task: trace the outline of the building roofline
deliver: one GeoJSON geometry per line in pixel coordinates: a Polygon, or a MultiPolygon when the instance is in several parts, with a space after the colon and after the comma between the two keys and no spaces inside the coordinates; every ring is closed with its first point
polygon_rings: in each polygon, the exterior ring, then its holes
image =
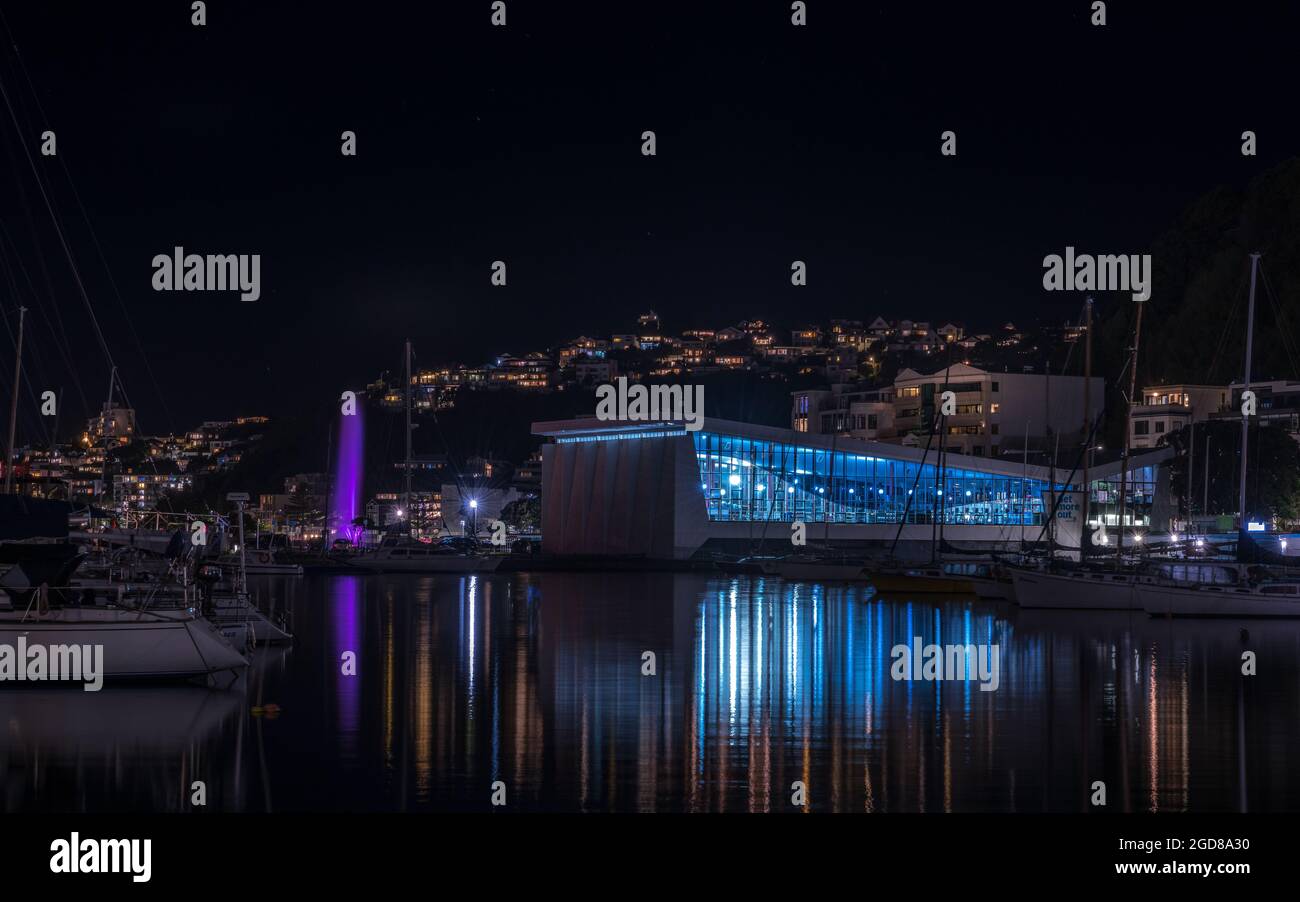
{"type": "MultiPolygon", "coordinates": [[[[740,436],[746,438],[773,441],[872,457],[881,457],[913,463],[938,463],[938,451],[933,449],[927,454],[925,448],[832,435],[798,432],[787,428],[705,417],[700,431],[740,436]]],[[[567,420],[534,422],[531,429],[533,435],[554,438],[584,435],[652,432],[677,433],[686,429],[686,421],[604,421],[590,417],[567,420]]],[[[1052,473],[1051,468],[1002,458],[959,454],[951,451],[944,454],[946,468],[977,470],[985,473],[1047,481],[1052,473]]],[[[1174,450],[1166,446],[1135,454],[1130,458],[1130,470],[1159,463],[1174,457],[1174,450]]],[[[1090,479],[1102,479],[1118,475],[1121,468],[1121,459],[1094,465],[1090,472],[1090,479]]],[[[1058,480],[1070,475],[1069,465],[1055,467],[1058,480]]]]}

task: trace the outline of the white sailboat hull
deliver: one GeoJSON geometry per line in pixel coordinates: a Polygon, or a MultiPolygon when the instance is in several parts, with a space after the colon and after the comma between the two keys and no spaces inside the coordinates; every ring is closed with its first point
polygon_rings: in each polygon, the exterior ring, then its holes
{"type": "Polygon", "coordinates": [[[292,635],[272,621],[252,604],[238,601],[232,598],[219,598],[214,601],[211,619],[224,631],[232,625],[239,624],[245,626],[251,635],[254,644],[258,645],[291,643],[293,639],[292,635]]]}
{"type": "Polygon", "coordinates": [[[1300,617],[1300,595],[1283,596],[1267,594],[1249,588],[1228,586],[1187,588],[1158,586],[1144,586],[1141,591],[1145,610],[1152,615],[1163,616],[1208,617],[1300,617]]]}
{"type": "Polygon", "coordinates": [[[104,677],[108,679],[143,678],[189,678],[247,667],[247,660],[232,647],[212,623],[180,612],[146,613],[109,608],[65,608],[23,621],[21,611],[0,619],[0,642],[15,647],[19,636],[24,637],[27,645],[102,645],[104,677]]]}
{"type": "Polygon", "coordinates": [[[1015,599],[1021,607],[1032,608],[1098,610],[1142,610],[1142,598],[1132,576],[1125,574],[1097,573],[1086,571],[1068,574],[1060,574],[1012,569],[1012,576],[1015,599]]]}

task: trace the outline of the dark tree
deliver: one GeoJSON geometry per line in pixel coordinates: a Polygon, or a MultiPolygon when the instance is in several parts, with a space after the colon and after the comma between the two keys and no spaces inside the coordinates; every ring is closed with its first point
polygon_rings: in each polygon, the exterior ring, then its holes
{"type": "MultiPolygon", "coordinates": [[[[1253,424],[1249,432],[1247,479],[1247,512],[1252,519],[1276,518],[1288,524],[1300,519],[1300,446],[1285,429],[1253,424]]],[[[1190,483],[1192,508],[1196,513],[1235,514],[1237,509],[1240,456],[1240,420],[1225,418],[1195,425],[1195,446],[1190,483]],[[1209,469],[1208,511],[1202,509],[1207,462],[1209,469]],[[1208,460],[1206,454],[1206,436],[1210,444],[1208,460]]],[[[1179,452],[1172,466],[1172,490],[1177,497],[1186,499],[1188,494],[1188,458],[1186,454],[1190,430],[1185,428],[1168,436],[1167,443],[1179,452]]]]}

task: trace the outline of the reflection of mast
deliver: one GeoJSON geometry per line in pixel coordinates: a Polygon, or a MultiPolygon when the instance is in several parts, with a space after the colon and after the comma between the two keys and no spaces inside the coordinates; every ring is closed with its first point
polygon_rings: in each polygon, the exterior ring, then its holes
{"type": "Polygon", "coordinates": [[[15,464],[15,443],[17,407],[21,372],[21,365],[23,345],[23,331],[26,308],[20,305],[19,310],[20,315],[17,342],[17,355],[15,360],[13,389],[8,428],[7,452],[8,456],[5,461],[5,483],[4,488],[5,494],[10,494],[12,483],[12,474],[15,464]]]}
{"type": "Polygon", "coordinates": [[[411,525],[414,519],[411,507],[411,442],[412,438],[411,405],[412,385],[411,362],[411,343],[409,339],[405,342],[405,388],[404,392],[405,406],[405,457],[404,468],[405,478],[404,509],[406,513],[408,536],[411,532],[411,525]]]}

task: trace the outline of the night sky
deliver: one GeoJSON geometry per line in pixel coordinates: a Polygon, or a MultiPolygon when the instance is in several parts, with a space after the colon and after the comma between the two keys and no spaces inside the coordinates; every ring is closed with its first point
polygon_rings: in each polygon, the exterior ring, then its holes
{"type": "MultiPolygon", "coordinates": [[[[1261,3],[1255,13],[1231,4],[1108,3],[1108,25],[1092,27],[1088,0],[1027,5],[809,2],[807,27],[792,27],[789,2],[589,4],[508,0],[508,26],[491,27],[489,0],[421,3],[208,3],[208,25],[192,27],[190,2],[93,3],[0,1],[5,18],[0,74],[21,128],[0,108],[1,305],[12,329],[18,299],[29,307],[32,382],[65,390],[65,410],[78,419],[102,401],[108,371],[21,145],[25,143],[44,179],[144,432],[182,430],[198,420],[287,411],[397,369],[409,335],[421,364],[483,360],[628,328],[638,312],[653,306],[672,333],[759,316],[787,326],[832,317],[954,319],[983,330],[1007,319],[1058,321],[1075,316],[1079,297],[1041,291],[1042,258],[1069,245],[1099,253],[1139,253],[1199,195],[1221,184],[1240,186],[1296,152],[1297,13],[1261,3]],[[242,304],[236,294],[154,293],[151,259],[179,244],[192,253],[261,254],[262,299],[242,304]],[[73,374],[54,344],[60,318],[77,365],[73,374]],[[58,158],[37,154],[43,128],[57,132],[58,158]],[[808,287],[790,286],[790,261],[808,262],[808,287]],[[506,289],[488,283],[494,259],[510,266],[506,289]],[[1258,132],[1259,156],[1240,155],[1242,130],[1258,132]],[[958,157],[939,155],[943,130],[957,131],[958,157]],[[357,132],[358,156],[340,155],[341,131],[357,132]],[[657,132],[658,156],[642,157],[640,133],[657,132]]],[[[0,332],[0,386],[8,393],[13,348],[0,332]]]]}

